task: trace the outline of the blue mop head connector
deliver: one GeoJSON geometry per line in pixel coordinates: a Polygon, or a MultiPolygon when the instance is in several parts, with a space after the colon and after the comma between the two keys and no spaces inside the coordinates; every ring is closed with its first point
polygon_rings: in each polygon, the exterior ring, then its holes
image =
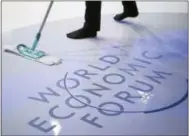
{"type": "Polygon", "coordinates": [[[41,36],[41,33],[37,33],[36,36],[36,38],[34,42],[33,41],[33,45],[31,49],[34,50],[36,49],[38,43],[41,36]]]}
{"type": "Polygon", "coordinates": [[[19,44],[17,47],[17,49],[19,52],[21,54],[32,59],[38,59],[46,55],[46,53],[42,51],[39,51],[35,50],[39,41],[41,34],[39,33],[37,33],[36,38],[33,43],[33,44],[32,48],[30,48],[23,44],[19,44]]]}

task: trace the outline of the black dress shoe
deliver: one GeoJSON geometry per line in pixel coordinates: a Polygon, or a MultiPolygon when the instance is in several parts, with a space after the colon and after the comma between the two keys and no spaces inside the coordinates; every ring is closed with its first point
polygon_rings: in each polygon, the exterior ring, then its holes
{"type": "Polygon", "coordinates": [[[88,29],[84,28],[82,28],[80,29],[67,34],[67,37],[73,39],[81,39],[88,38],[92,38],[97,36],[97,32],[96,31],[92,31],[88,29]]]}
{"type": "Polygon", "coordinates": [[[135,13],[130,13],[126,12],[128,13],[122,12],[124,13],[117,14],[114,16],[114,20],[119,21],[120,21],[126,18],[131,17],[137,17],[139,13],[138,12],[137,10],[135,13]]]}

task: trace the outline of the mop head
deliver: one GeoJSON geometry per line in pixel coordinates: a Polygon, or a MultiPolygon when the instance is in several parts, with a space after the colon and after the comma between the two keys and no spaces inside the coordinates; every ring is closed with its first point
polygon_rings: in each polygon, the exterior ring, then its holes
{"type": "Polygon", "coordinates": [[[33,50],[25,45],[24,44],[20,44],[15,47],[13,46],[5,46],[3,47],[4,51],[15,55],[29,59],[49,66],[58,65],[62,63],[62,60],[60,58],[54,57],[42,51],[37,50],[33,50]]]}

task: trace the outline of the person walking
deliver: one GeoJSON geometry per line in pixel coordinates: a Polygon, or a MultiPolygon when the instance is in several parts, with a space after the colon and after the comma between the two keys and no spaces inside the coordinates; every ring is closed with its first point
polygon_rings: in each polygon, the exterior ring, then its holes
{"type": "MultiPolygon", "coordinates": [[[[85,21],[83,27],[77,30],[67,34],[67,37],[73,39],[77,39],[92,38],[97,36],[97,32],[100,31],[101,17],[101,1],[86,1],[85,4],[86,7],[85,12],[85,21]]],[[[137,5],[135,1],[122,1],[123,8],[123,12],[115,15],[113,20],[120,21],[126,18],[131,17],[137,17],[139,13],[138,10],[137,5]]]]}

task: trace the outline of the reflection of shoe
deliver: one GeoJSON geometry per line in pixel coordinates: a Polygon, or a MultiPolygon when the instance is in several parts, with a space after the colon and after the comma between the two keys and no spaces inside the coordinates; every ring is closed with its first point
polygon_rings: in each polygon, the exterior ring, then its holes
{"type": "Polygon", "coordinates": [[[124,13],[117,14],[114,16],[114,20],[119,21],[120,21],[128,17],[137,17],[139,13],[138,14],[138,10],[137,12],[131,14],[123,12],[124,13]]]}
{"type": "Polygon", "coordinates": [[[96,31],[92,31],[85,28],[82,28],[80,29],[67,34],[67,37],[73,39],[78,39],[91,38],[96,37],[97,33],[96,31]]]}

